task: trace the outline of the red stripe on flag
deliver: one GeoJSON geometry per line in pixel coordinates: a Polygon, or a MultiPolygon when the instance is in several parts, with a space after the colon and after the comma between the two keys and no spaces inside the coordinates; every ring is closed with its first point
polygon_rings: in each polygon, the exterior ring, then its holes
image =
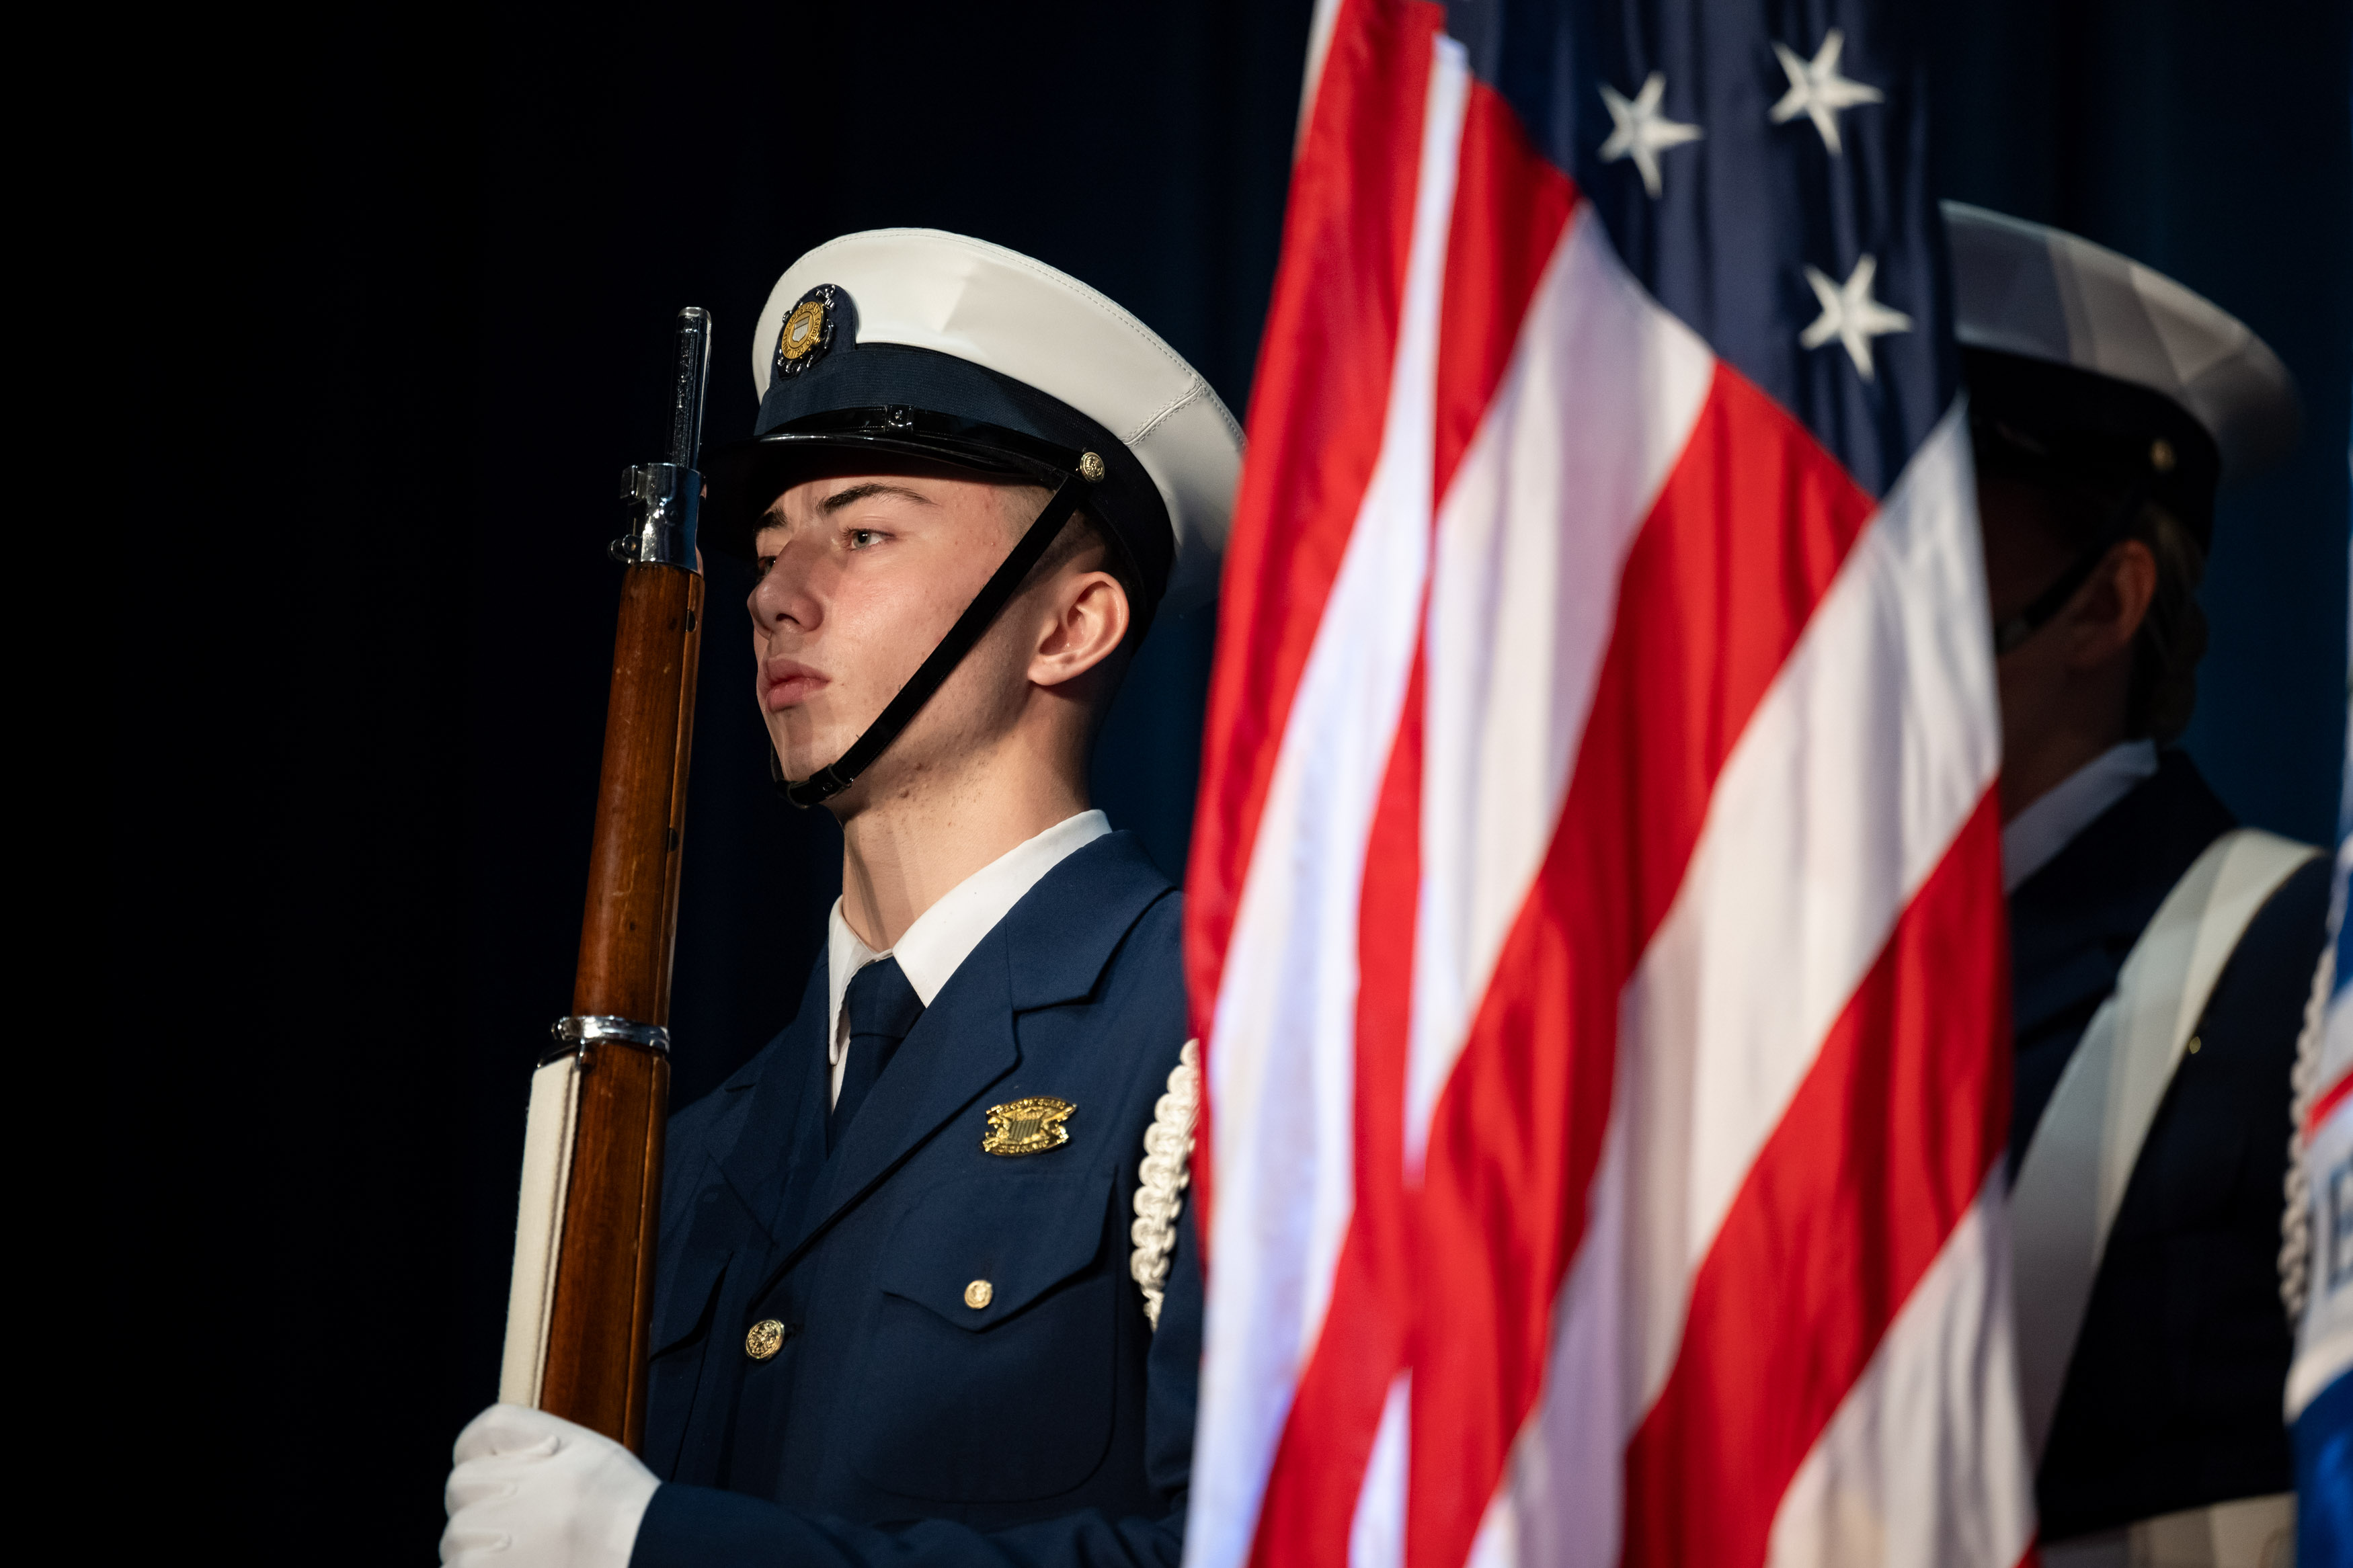
{"type": "Polygon", "coordinates": [[[1422,1321],[1443,1327],[1416,1342],[1407,1563],[1413,1568],[1460,1568],[1518,1432],[1542,1388],[1556,1291],[1586,1229],[1587,1196],[1608,1121],[1620,994],[1680,885],[1723,763],[1873,511],[1874,503],[1792,417],[1735,372],[1719,365],[1705,407],[1626,561],[1612,632],[1565,805],[1541,871],[1504,950],[1433,1121],[1423,1196],[1422,1321]]]}
{"type": "MultiPolygon", "coordinates": [[[[1390,1378],[1404,1365],[1410,1311],[1410,1200],[1403,1180],[1404,1089],[1411,1006],[1415,925],[1419,895],[1425,660],[1419,652],[1369,838],[1358,923],[1360,982],[1356,1032],[1356,1207],[1339,1256],[1327,1318],[1300,1380],[1262,1501],[1254,1560],[1293,1567],[1345,1564],[1352,1521],[1390,1378]]],[[[1434,509],[1497,392],[1537,286],[1563,236],[1577,196],[1571,182],[1531,148],[1513,110],[1491,87],[1473,81],[1467,101],[1449,246],[1435,392],[1434,509]]]]}
{"type": "Polygon", "coordinates": [[[1419,649],[1368,840],[1358,929],[1359,987],[1356,1017],[1355,1208],[1339,1254],[1326,1319],[1302,1373],[1269,1476],[1251,1560],[1290,1568],[1345,1568],[1355,1510],[1391,1378],[1405,1363],[1411,1297],[1409,1201],[1403,1182],[1403,1118],[1418,896],[1420,878],[1419,835],[1426,660],[1419,649]]]}
{"type": "Polygon", "coordinates": [[[1474,79],[1466,103],[1456,196],[1449,241],[1437,376],[1433,460],[1433,506],[1443,500],[1461,457],[1487,412],[1519,337],[1534,293],[1560,241],[1578,194],[1571,180],[1531,146],[1515,112],[1493,88],[1474,79]]]}
{"type": "Polygon", "coordinates": [[[1187,889],[1186,952],[1193,1031],[1207,1039],[1229,939],[1293,698],[1380,449],[1408,263],[1432,46],[1444,15],[1430,0],[1343,0],[1293,179],[1282,256],[1251,395],[1245,461],[1228,550],[1187,889]]]}
{"type": "Polygon", "coordinates": [[[2308,1144],[2337,1108],[2353,1094],[2353,1071],[2348,1071],[2317,1097],[2306,1117],[2301,1130],[2301,1138],[2308,1144]]]}
{"type": "Polygon", "coordinates": [[[1694,1281],[1677,1362],[1627,1453],[1625,1568],[1693,1564],[1734,1568],[1764,1563],[1771,1525],[1793,1477],[1870,1360],[1894,1318],[1979,1194],[2004,1142],[2009,1104],[2008,952],[1987,934],[2002,929],[1999,817],[1989,791],[1897,922],[1889,942],[1840,1017],[1736,1195],[1694,1281]]]}

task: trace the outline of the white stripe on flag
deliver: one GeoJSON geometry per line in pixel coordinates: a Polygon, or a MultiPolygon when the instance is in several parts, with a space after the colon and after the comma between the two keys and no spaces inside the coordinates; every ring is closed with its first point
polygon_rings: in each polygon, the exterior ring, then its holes
{"type": "Polygon", "coordinates": [[[1905,1302],[1873,1359],[1794,1476],[1775,1518],[1767,1547],[1767,1568],[2008,1568],[2021,1561],[2035,1526],[2032,1466],[2026,1453],[2010,1305],[2011,1283],[2004,1175],[1999,1162],[1985,1188],[1905,1302]]]}
{"type": "Polygon", "coordinates": [[[1628,1126],[1622,1054],[1611,1116],[1588,1194],[1587,1233],[1556,1300],[1545,1390],[1516,1441],[1471,1553],[1468,1568],[1618,1568],[1623,1538],[1623,1452],[1641,1414],[1627,1355],[1622,1281],[1626,1276],[1628,1126]]]}
{"type": "Polygon", "coordinates": [[[1409,1439],[1410,1373],[1401,1372],[1392,1379],[1385,1399],[1351,1528],[1348,1558],[1349,1568],[1399,1568],[1403,1562],[1409,1439]]]}
{"type": "Polygon", "coordinates": [[[1200,1412],[1185,1561],[1189,1568],[1230,1568],[1248,1560],[1264,1484],[1299,1374],[1326,1311],[1337,1255],[1353,1207],[1353,1068],[1358,915],[1364,859],[1377,794],[1398,725],[1411,661],[1428,563],[1437,343],[1445,261],[1469,76],[1463,47],[1443,37],[1434,45],[1410,249],[1382,447],[1292,705],[1229,939],[1208,1052],[1217,1194],[1212,1216],[1200,1412]]]}
{"type": "Polygon", "coordinates": [[[1481,1540],[1493,1562],[1607,1568],[1619,1552],[1624,1447],[1666,1380],[1680,1341],[1692,1283],[1746,1173],[1911,897],[1941,859],[1992,779],[1999,755],[1988,624],[1964,414],[1957,405],[1923,446],[1862,537],[1726,762],[1683,888],[1623,999],[1617,1099],[1590,1199],[1591,1225],[1562,1289],[1545,1391],[1520,1438],[1481,1540]]]}
{"type": "Polygon", "coordinates": [[[1624,994],[1620,1049],[1630,1053],[1637,1280],[1631,1318],[1642,1409],[1655,1398],[1674,1360],[1692,1281],[1757,1156],[1903,911],[1989,788],[1999,763],[1999,733],[1966,417],[1957,403],[1922,446],[1852,552],[1723,767],[1684,882],[1624,994]]]}
{"type": "Polygon", "coordinates": [[[1626,271],[1589,202],[1578,205],[1534,295],[1507,370],[1439,510],[1428,622],[1420,899],[1416,937],[1405,1143],[1408,1179],[1419,1178],[1431,1110],[1465,1043],[1473,1012],[1551,841],[1610,637],[1623,561],[1707,400],[1715,362],[1698,335],[1651,302],[1626,271]]]}

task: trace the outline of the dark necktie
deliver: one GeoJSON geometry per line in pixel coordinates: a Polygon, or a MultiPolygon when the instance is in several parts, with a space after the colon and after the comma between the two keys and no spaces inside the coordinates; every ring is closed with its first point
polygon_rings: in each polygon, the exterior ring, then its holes
{"type": "Polygon", "coordinates": [[[923,1012],[924,1007],[895,958],[885,958],[869,963],[854,975],[846,991],[843,1006],[849,1024],[849,1044],[840,1089],[827,1122],[827,1149],[828,1156],[843,1136],[863,1101],[923,1012]]]}

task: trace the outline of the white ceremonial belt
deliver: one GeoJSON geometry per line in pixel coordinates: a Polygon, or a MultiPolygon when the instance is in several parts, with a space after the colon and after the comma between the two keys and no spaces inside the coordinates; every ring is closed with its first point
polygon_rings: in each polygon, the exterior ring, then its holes
{"type": "Polygon", "coordinates": [[[2295,1496],[2290,1492],[2230,1501],[2159,1516],[2126,1526],[2041,1546],[2043,1568],[2295,1568],[2295,1496]]]}
{"type": "Polygon", "coordinates": [[[2281,885],[2318,850],[2259,830],[2240,827],[2210,844],[2168,895],[2122,964],[2116,990],[2095,1013],[2063,1070],[2021,1163],[2011,1203],[2018,1352],[2022,1412],[2032,1453],[2040,1464],[2106,1242],[2151,1123],[2223,969],[2257,912],[2281,885]]]}

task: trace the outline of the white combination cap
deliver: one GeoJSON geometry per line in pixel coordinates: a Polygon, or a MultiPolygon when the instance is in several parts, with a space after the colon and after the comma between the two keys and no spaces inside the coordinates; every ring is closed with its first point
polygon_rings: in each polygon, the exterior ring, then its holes
{"type": "Polygon", "coordinates": [[[2265,468],[2285,455],[2299,435],[2301,417],[2293,379],[2274,353],[2243,323],[2189,289],[2130,258],[2066,232],[1963,204],[1943,203],[1952,259],[1956,331],[1961,346],[2060,364],[2145,388],[2174,402],[2213,438],[2226,481],[2265,468]]]}
{"type": "Polygon", "coordinates": [[[752,342],[752,369],[763,405],[753,446],[841,434],[844,445],[892,445],[874,408],[925,427],[912,434],[1028,460],[1035,450],[1067,450],[1082,463],[1107,440],[1113,445],[1090,505],[1117,532],[1148,524],[1156,537],[1130,541],[1151,577],[1166,563],[1166,605],[1181,610],[1212,595],[1239,478],[1242,433],[1206,380],[1137,318],[1085,283],[1002,246],[934,229],[895,228],[848,235],[816,247],[793,263],[772,289],[752,342]]]}

